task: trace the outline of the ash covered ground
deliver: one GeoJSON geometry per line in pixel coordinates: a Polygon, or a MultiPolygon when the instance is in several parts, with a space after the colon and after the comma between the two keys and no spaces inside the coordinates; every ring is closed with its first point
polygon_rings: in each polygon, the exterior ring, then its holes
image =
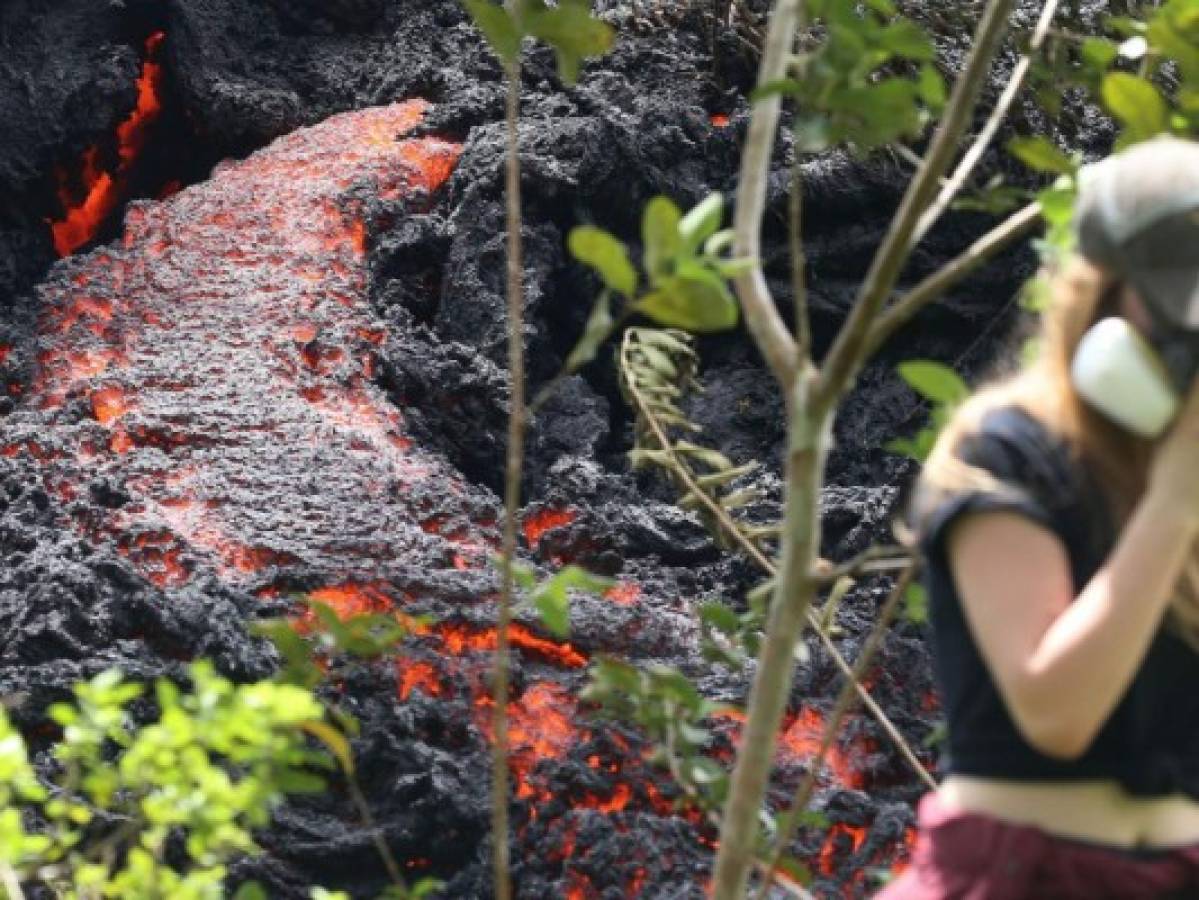
{"type": "MultiPolygon", "coordinates": [[[[485,558],[496,542],[507,391],[504,363],[503,92],[499,68],[450,0],[188,0],[42,4],[13,0],[0,13],[0,116],[11,125],[0,143],[0,385],[0,692],[28,695],[14,715],[40,751],[53,736],[41,712],[75,681],[116,665],[134,676],[179,675],[187,660],[208,655],[235,678],[267,677],[278,663],[269,645],[246,634],[247,622],[290,611],[285,594],[304,590],[344,609],[430,614],[437,622],[392,661],[357,667],[328,693],[362,722],[358,776],[381,829],[408,872],[444,878],[448,897],[489,897],[488,739],[482,690],[497,581],[485,558]],[[112,217],[80,251],[57,263],[55,222],[87,193],[89,165],[115,181],[112,217]]],[[[575,602],[570,643],[552,641],[524,618],[514,651],[514,875],[518,897],[701,897],[715,834],[695,815],[671,809],[677,789],[642,762],[643,741],[634,729],[591,720],[574,697],[597,654],[679,665],[715,699],[742,698],[745,680],[701,660],[695,605],[716,596],[738,605],[758,574],[717,548],[661,478],[628,469],[631,422],[605,351],[531,424],[523,555],[547,571],[570,561],[617,578],[616,591],[575,602]]],[[[658,192],[689,206],[713,190],[733,192],[754,69],[753,21],[713,28],[701,3],[599,3],[620,34],[613,54],[586,66],[577,88],[563,88],[548,50],[528,54],[521,136],[525,213],[527,345],[534,385],[550,379],[581,332],[597,285],[564,252],[568,229],[592,221],[636,243],[640,207],[658,192]]],[[[901,359],[937,357],[970,374],[991,363],[1018,319],[1013,295],[1036,261],[1024,247],[992,263],[900,334],[861,378],[838,422],[824,507],[824,555],[839,560],[889,537],[913,465],[880,449],[886,438],[917,428],[924,412],[893,371],[901,359]]],[[[920,785],[869,717],[853,716],[816,800],[834,828],[804,836],[795,851],[813,867],[821,895],[864,895],[867,867],[887,868],[903,849],[920,785]]],[[[805,165],[806,238],[817,354],[829,344],[911,171],[888,153],[862,161],[835,151],[805,165]]],[[[312,883],[373,897],[386,877],[342,787],[287,804],[261,840],[267,854],[236,869],[282,896],[305,896],[312,883]]],[[[704,392],[691,403],[708,441],[738,462],[760,459],[777,472],[782,440],[781,399],[746,336],[738,333],[702,341],[704,392]]],[[[937,719],[921,630],[904,623],[893,628],[870,682],[879,703],[917,746],[937,719]]],[[[815,641],[797,676],[772,798],[788,797],[813,750],[839,679],[815,641]]],[[[767,273],[781,305],[789,309],[784,227],[789,137],[779,137],[765,235],[767,273]]],[[[955,213],[930,235],[903,277],[913,283],[989,227],[986,216],[955,213]]],[[[838,646],[852,659],[889,585],[882,578],[856,589],[840,608],[838,646]]],[[[1111,134],[1081,113],[1073,145],[1100,149],[1111,134]]],[[[948,67],[961,61],[961,41],[942,40],[948,67]]]]}

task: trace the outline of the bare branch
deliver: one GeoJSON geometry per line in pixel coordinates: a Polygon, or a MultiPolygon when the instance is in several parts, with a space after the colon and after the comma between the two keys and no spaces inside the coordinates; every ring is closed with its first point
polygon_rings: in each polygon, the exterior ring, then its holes
{"type": "Polygon", "coordinates": [[[947,169],[960,139],[970,120],[1007,23],[1014,0],[990,0],[983,14],[964,70],[956,83],[944,117],[919,170],[911,182],[846,320],[826,358],[815,400],[821,411],[833,408],[850,386],[863,362],[870,327],[893,287],[910,252],[911,238],[919,217],[931,200],[939,179],[947,169]]]}
{"type": "Polygon", "coordinates": [[[509,685],[509,629],[512,605],[518,512],[525,437],[525,387],[523,337],[523,265],[518,122],[521,84],[520,64],[518,59],[507,66],[506,134],[507,138],[506,194],[508,245],[507,272],[507,319],[510,384],[510,403],[506,460],[504,516],[501,561],[501,590],[497,620],[497,639],[492,676],[493,705],[492,800],[493,883],[497,900],[511,898],[510,857],[508,837],[508,762],[509,742],[507,712],[509,685]]]}
{"type": "Polygon", "coordinates": [[[1039,52],[1050,30],[1051,23],[1058,6],[1058,0],[1046,0],[1026,53],[1018,61],[1006,86],[983,128],[953,174],[944,184],[937,198],[923,214],[911,238],[912,246],[918,244],[964,185],[996,134],[1022,87],[1035,55],[1039,52]]]}
{"type": "MultiPolygon", "coordinates": [[[[768,870],[773,876],[798,823],[798,813],[807,807],[814,789],[818,774],[856,695],[854,688],[861,683],[881,646],[883,638],[893,619],[903,595],[915,572],[915,565],[909,564],[896,581],[875,622],[853,667],[851,678],[847,678],[826,721],[818,751],[809,764],[808,769],[796,792],[790,807],[791,817],[778,830],[771,852],[768,870]]],[[[757,895],[757,900],[767,900],[772,879],[765,879],[757,895]]]]}
{"type": "MultiPolygon", "coordinates": [[[[734,221],[736,257],[757,259],[761,257],[761,229],[765,208],[768,176],[781,105],[781,97],[777,94],[755,102],[743,155],[734,221]]],[[[736,278],[735,285],[747,326],[775,377],[784,385],[792,383],[798,369],[797,347],[780,315],[765,280],[762,268],[759,264],[736,278]]],[[[784,76],[799,18],[801,0],[779,0],[770,20],[766,43],[759,71],[758,86],[764,86],[784,76]]]]}
{"type": "Polygon", "coordinates": [[[880,348],[895,331],[910,320],[922,308],[939,297],[985,262],[1030,232],[1040,220],[1041,208],[1039,203],[1032,203],[1017,212],[976,241],[960,255],[940,269],[927,277],[876,318],[870,329],[866,342],[864,355],[867,359],[880,348]]]}

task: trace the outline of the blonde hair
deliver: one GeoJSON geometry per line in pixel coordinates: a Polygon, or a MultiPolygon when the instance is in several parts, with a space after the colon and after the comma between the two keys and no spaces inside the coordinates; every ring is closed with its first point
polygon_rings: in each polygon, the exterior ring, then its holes
{"type": "MultiPolygon", "coordinates": [[[[1030,414],[1052,434],[1064,440],[1074,461],[1090,470],[1100,484],[1117,528],[1121,530],[1145,489],[1155,443],[1127,432],[1088,406],[1073,387],[1069,369],[1078,343],[1089,327],[1105,315],[1115,314],[1122,282],[1118,277],[1075,253],[1056,270],[1043,273],[1049,280],[1050,299],[1036,335],[1040,348],[1034,361],[1020,369],[990,377],[953,413],[931,451],[915,486],[916,534],[923,530],[922,515],[932,511],[942,497],[965,490],[982,490],[1002,493],[1011,490],[987,471],[967,464],[956,453],[964,437],[976,432],[985,413],[998,407],[1015,406],[1030,414]]],[[[1168,619],[1171,627],[1199,650],[1199,544],[1178,581],[1168,619]]]]}

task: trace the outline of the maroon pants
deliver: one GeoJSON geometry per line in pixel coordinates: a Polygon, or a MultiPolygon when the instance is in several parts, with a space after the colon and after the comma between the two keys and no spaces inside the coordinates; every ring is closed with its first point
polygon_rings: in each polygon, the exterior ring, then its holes
{"type": "Polygon", "coordinates": [[[1199,898],[1199,846],[1164,850],[1128,850],[1057,837],[1031,826],[1012,824],[983,814],[946,810],[932,793],[921,799],[918,811],[918,833],[910,866],[878,895],[875,900],[1023,900],[1027,898],[1110,898],[1114,900],[1149,898],[1199,898]]]}

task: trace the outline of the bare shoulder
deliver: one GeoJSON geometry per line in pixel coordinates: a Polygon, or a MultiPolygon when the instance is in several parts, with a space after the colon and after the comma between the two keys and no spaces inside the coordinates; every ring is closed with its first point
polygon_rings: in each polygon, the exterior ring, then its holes
{"type": "Polygon", "coordinates": [[[1073,599],[1074,590],[1067,548],[1060,537],[1045,525],[1017,512],[1002,509],[967,513],[952,523],[945,539],[952,574],[968,619],[985,649],[988,635],[997,631],[1024,639],[1040,634],[1073,599]]]}

